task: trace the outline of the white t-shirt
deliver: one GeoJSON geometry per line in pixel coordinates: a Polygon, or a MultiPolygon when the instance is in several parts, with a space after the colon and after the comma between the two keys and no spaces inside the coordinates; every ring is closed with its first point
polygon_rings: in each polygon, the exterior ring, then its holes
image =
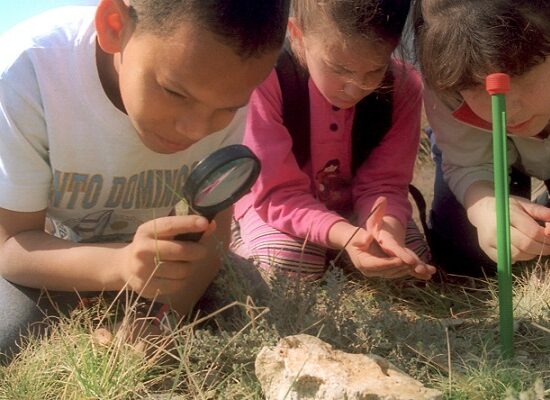
{"type": "Polygon", "coordinates": [[[219,147],[241,142],[246,110],[240,110],[228,128],[210,135],[183,152],[167,155],[155,153],[142,143],[127,116],[111,103],[101,86],[95,61],[96,34],[93,22],[95,7],[67,7],[50,11],[17,26],[0,38],[0,156],[0,207],[18,212],[31,212],[47,209],[47,230],[56,236],[75,241],[129,241],[141,223],[154,218],[167,215],[179,198],[178,193],[194,164],[219,147]]]}

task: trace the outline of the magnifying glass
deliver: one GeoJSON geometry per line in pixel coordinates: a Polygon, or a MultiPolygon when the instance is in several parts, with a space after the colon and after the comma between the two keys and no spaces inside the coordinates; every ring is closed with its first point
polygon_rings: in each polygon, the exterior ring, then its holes
{"type": "MultiPolygon", "coordinates": [[[[259,160],[249,148],[243,145],[236,144],[221,148],[207,156],[194,167],[182,189],[182,196],[188,205],[188,214],[201,215],[212,221],[217,213],[227,208],[248,192],[258,177],[261,168],[259,160]]],[[[198,241],[202,237],[203,231],[176,235],[175,240],[192,241],[198,241]]]]}

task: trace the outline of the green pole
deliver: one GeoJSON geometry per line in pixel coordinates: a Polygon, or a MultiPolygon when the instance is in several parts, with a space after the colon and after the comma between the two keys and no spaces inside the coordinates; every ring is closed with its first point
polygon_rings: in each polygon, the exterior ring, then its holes
{"type": "Polygon", "coordinates": [[[497,235],[497,257],[500,336],[501,349],[503,358],[513,358],[513,296],[512,287],[511,264],[510,219],[507,151],[506,134],[506,104],[505,95],[508,91],[510,86],[510,79],[508,75],[500,73],[488,75],[486,82],[486,88],[492,98],[493,154],[494,180],[496,203],[497,235]]]}

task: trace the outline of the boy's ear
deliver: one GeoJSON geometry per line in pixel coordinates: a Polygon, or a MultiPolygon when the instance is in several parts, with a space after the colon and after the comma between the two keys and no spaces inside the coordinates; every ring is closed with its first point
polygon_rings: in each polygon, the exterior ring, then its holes
{"type": "Polygon", "coordinates": [[[98,42],[103,51],[110,54],[114,54],[122,51],[125,28],[129,28],[132,22],[129,13],[129,7],[124,0],[100,0],[96,9],[95,20],[95,24],[98,42]]]}

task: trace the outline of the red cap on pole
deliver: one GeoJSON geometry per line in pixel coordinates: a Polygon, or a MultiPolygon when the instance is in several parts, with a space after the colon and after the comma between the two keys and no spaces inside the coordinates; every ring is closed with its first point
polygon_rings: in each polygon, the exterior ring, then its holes
{"type": "Polygon", "coordinates": [[[510,78],[508,74],[502,73],[494,73],[486,76],[486,90],[490,95],[503,94],[507,93],[510,89],[510,78]]]}

